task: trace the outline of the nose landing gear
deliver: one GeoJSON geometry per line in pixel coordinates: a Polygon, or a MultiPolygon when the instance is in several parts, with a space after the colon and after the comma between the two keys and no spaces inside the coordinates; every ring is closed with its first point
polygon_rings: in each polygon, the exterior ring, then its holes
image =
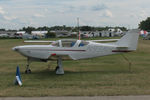
{"type": "Polygon", "coordinates": [[[27,60],[27,64],[25,72],[25,74],[31,74],[30,64],[31,62],[29,58],[27,60]]]}
{"type": "Polygon", "coordinates": [[[55,70],[57,75],[63,75],[64,74],[64,70],[62,66],[62,58],[60,57],[58,57],[57,64],[57,66],[55,70]]]}

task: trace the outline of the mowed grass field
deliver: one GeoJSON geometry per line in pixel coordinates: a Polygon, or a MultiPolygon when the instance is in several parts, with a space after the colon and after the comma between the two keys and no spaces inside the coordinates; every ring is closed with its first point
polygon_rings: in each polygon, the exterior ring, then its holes
{"type": "Polygon", "coordinates": [[[56,61],[46,62],[48,63],[38,62],[33,62],[31,65],[32,74],[24,74],[26,63],[26,58],[15,52],[10,49],[13,47],[19,45],[24,45],[23,40],[18,39],[1,39],[0,42],[0,97],[15,96],[31,97],[34,96],[105,96],[128,95],[150,95],[150,40],[144,40],[140,39],[137,51],[125,54],[124,54],[132,63],[131,72],[129,72],[129,68],[128,63],[121,55],[114,55],[84,60],[72,61],[63,61],[63,66],[65,71],[65,75],[55,75],[54,70],[56,66],[56,61]],[[14,85],[15,74],[17,65],[19,64],[23,83],[22,87],[14,85]],[[51,66],[48,67],[49,62],[51,66]]]}

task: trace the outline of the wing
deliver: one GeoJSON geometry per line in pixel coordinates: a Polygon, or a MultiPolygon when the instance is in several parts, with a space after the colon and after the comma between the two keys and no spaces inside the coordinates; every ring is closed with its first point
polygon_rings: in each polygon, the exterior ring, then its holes
{"type": "Polygon", "coordinates": [[[51,43],[56,41],[24,41],[24,43],[51,43]]]}
{"type": "Polygon", "coordinates": [[[104,42],[117,41],[121,39],[105,39],[103,40],[90,40],[88,41],[97,42],[104,42]]]}

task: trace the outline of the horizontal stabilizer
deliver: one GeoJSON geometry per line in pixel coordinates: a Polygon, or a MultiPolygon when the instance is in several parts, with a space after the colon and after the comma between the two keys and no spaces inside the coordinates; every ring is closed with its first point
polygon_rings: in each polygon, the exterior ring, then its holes
{"type": "Polygon", "coordinates": [[[121,39],[105,39],[103,40],[90,40],[88,41],[97,42],[106,42],[117,41],[121,39]]]}
{"type": "Polygon", "coordinates": [[[123,47],[115,47],[118,49],[127,49],[129,47],[125,47],[121,46],[123,47]]]}
{"type": "Polygon", "coordinates": [[[24,41],[24,43],[51,43],[55,41],[53,41],[24,41]]]}

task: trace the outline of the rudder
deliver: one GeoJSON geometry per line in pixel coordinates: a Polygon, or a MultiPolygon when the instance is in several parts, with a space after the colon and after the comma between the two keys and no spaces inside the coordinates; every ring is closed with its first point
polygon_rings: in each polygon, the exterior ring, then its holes
{"type": "Polygon", "coordinates": [[[128,50],[136,50],[138,42],[139,34],[139,30],[138,29],[134,29],[129,31],[125,34],[127,35],[125,35],[119,40],[115,43],[117,46],[118,47],[128,47],[128,50]]]}

